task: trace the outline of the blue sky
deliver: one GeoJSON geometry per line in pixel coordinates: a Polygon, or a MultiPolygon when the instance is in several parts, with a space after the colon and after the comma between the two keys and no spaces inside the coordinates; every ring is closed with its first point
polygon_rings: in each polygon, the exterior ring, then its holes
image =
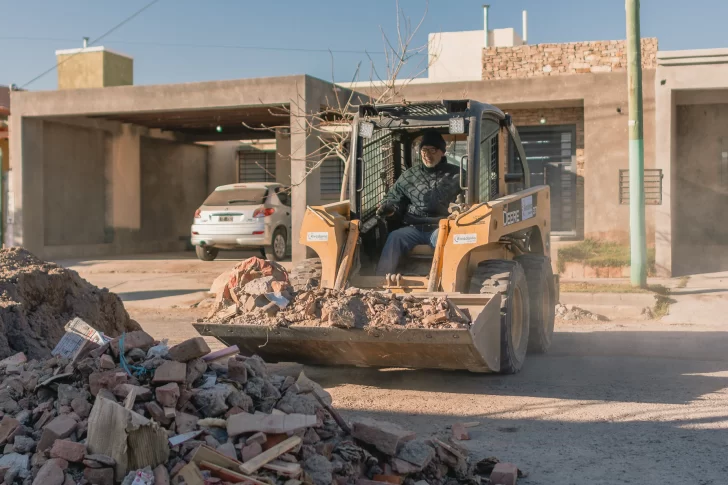
{"type": "MultiPolygon", "coordinates": [[[[358,63],[362,62],[362,79],[368,79],[369,63],[365,50],[382,64],[383,60],[380,26],[387,32],[395,32],[395,0],[267,0],[161,0],[156,4],[99,43],[133,56],[135,60],[135,84],[173,83],[306,73],[328,80],[332,78],[332,61],[328,52],[311,52],[233,48],[224,46],[234,46],[351,51],[334,53],[334,75],[337,81],[350,80],[358,63]]],[[[56,49],[80,47],[83,35],[94,39],[146,4],[150,0],[0,0],[0,84],[24,84],[54,64],[56,49]]],[[[621,39],[625,37],[624,0],[491,0],[491,28],[515,27],[520,34],[522,9],[529,10],[529,43],[621,39]]],[[[728,47],[728,31],[724,23],[728,15],[728,0],[642,0],[642,36],[658,37],[661,50],[728,47]]],[[[430,0],[428,13],[415,45],[423,45],[429,32],[482,29],[482,0],[430,0]]],[[[423,15],[425,0],[401,0],[400,5],[415,23],[423,15]]],[[[56,73],[52,72],[27,87],[34,90],[56,88],[56,73]]]]}

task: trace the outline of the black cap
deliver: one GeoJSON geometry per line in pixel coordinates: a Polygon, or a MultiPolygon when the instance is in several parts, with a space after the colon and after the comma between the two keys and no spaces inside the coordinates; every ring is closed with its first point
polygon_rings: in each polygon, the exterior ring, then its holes
{"type": "Polygon", "coordinates": [[[444,139],[440,133],[433,130],[429,130],[424,133],[420,142],[420,149],[425,146],[434,147],[446,153],[446,143],[444,139]]]}

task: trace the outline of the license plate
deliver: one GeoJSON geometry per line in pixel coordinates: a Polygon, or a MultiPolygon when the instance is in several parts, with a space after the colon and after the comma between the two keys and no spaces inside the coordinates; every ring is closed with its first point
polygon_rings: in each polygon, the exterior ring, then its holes
{"type": "Polygon", "coordinates": [[[233,216],[219,216],[219,222],[232,222],[233,220],[233,216]]]}

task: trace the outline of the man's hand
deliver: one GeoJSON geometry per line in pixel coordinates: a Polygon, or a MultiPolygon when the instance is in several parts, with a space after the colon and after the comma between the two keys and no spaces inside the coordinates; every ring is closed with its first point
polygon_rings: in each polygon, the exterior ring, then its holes
{"type": "Polygon", "coordinates": [[[378,206],[376,213],[377,216],[381,218],[387,218],[392,216],[396,212],[396,208],[394,204],[390,202],[386,201],[378,206]]]}

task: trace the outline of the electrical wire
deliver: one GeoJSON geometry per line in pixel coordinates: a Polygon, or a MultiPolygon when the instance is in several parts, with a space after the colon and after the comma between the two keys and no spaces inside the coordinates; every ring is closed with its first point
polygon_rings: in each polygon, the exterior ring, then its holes
{"type": "MultiPolygon", "coordinates": [[[[113,44],[140,45],[146,46],[169,47],[198,48],[227,49],[293,52],[326,53],[384,55],[384,53],[380,52],[364,50],[352,50],[312,48],[276,47],[269,46],[249,45],[213,44],[173,43],[146,41],[110,40],[106,43],[113,44]]],[[[75,41],[78,39],[68,38],[34,37],[4,36],[0,36],[0,40],[44,41],[54,41],[58,42],[75,41]]],[[[414,55],[425,55],[420,53],[414,55]]]]}
{"type": "MultiPolygon", "coordinates": [[[[161,0],[153,0],[126,18],[104,33],[86,45],[92,45],[101,40],[121,27],[139,15],[152,6],[161,0]]],[[[32,79],[21,86],[21,89],[26,87],[59,67],[59,66],[82,52],[82,49],[80,51],[66,58],[62,61],[57,63],[53,66],[32,79]]]]}

